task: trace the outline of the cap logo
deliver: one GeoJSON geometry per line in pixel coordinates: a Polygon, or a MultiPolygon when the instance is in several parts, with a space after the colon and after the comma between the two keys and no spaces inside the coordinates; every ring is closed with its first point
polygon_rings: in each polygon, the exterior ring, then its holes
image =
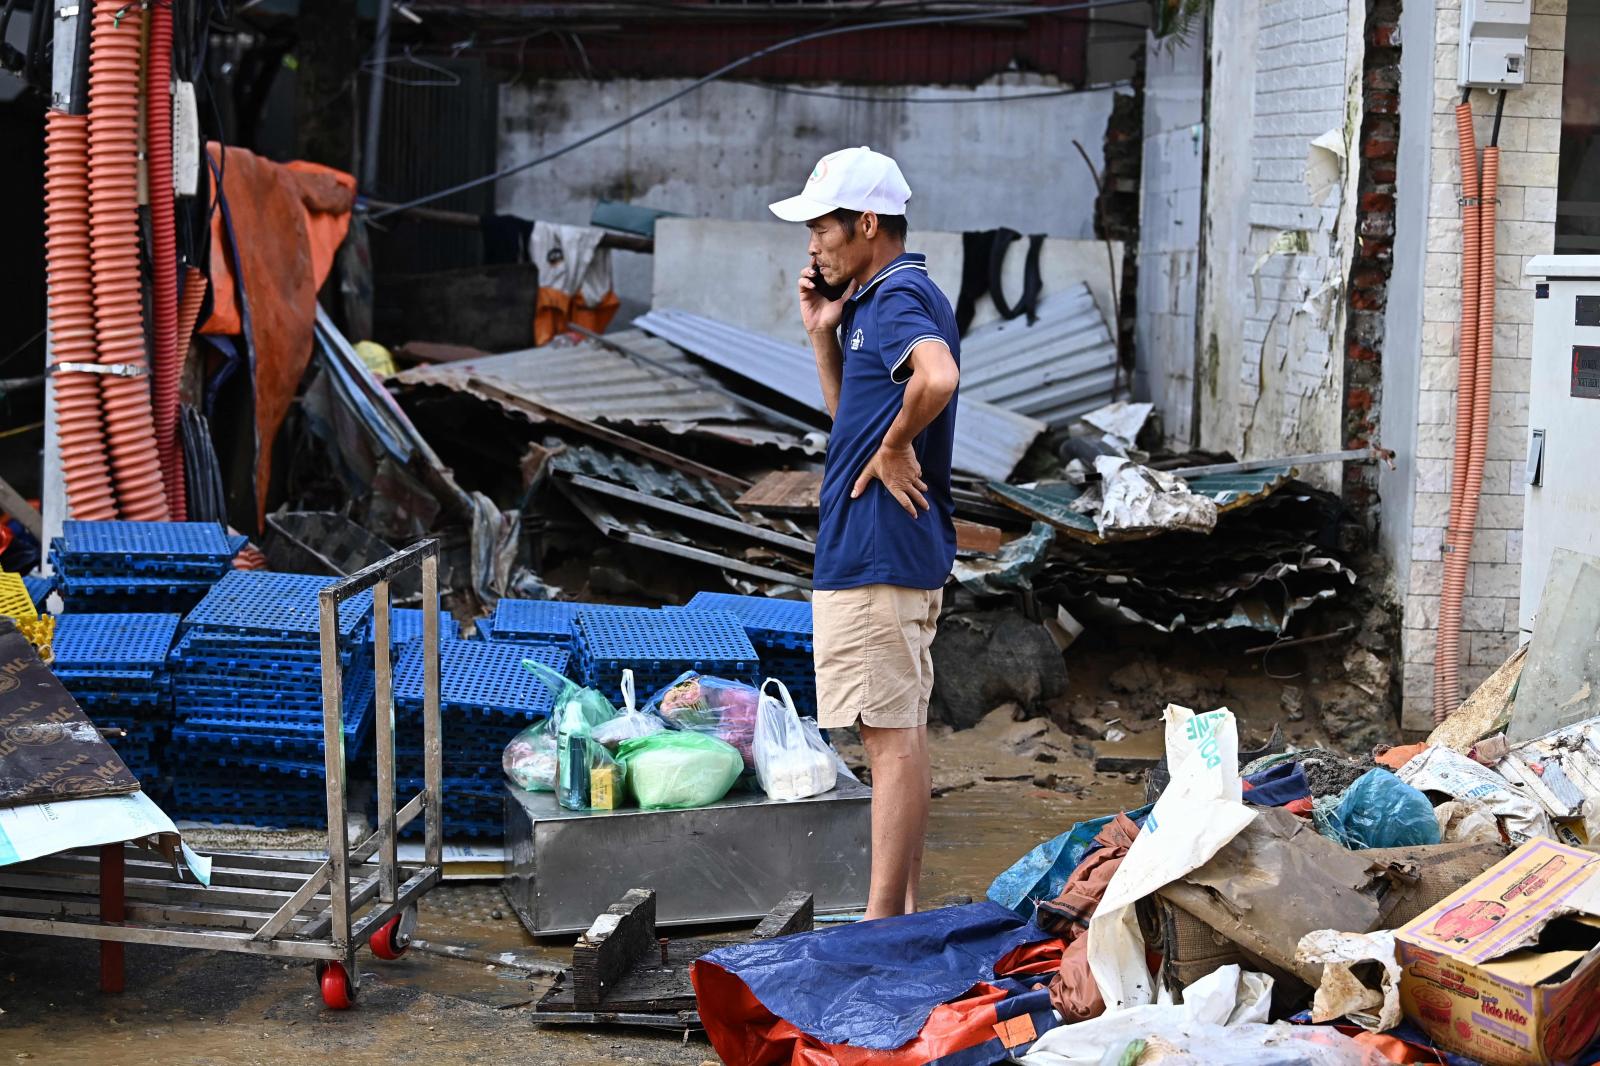
{"type": "Polygon", "coordinates": [[[826,176],[827,170],[827,165],[826,160],[820,160],[808,179],[808,184],[815,183],[822,180],[826,176]]]}

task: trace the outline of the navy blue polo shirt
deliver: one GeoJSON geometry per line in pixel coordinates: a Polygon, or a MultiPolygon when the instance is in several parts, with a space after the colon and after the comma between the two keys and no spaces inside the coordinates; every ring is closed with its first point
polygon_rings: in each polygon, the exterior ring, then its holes
{"type": "Polygon", "coordinates": [[[813,581],[817,590],[842,590],[880,583],[919,589],[940,589],[947,582],[956,553],[951,477],[956,398],[913,440],[931,508],[913,520],[879,481],[874,478],[859,499],[850,499],[852,488],[902,408],[912,349],[924,340],[942,340],[959,365],[959,333],[950,303],[929,277],[924,255],[902,254],[853,295],[844,308],[839,334],[843,363],[841,392],[827,452],[820,498],[820,522],[813,581]]]}

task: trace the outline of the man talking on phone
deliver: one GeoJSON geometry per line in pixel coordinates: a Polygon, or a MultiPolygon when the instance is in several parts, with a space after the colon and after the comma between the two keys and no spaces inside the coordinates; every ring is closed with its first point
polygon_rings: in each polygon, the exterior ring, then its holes
{"type": "Polygon", "coordinates": [[[951,469],[959,376],[959,338],[952,306],[928,275],[924,256],[905,252],[906,208],[911,192],[895,160],[862,146],[834,152],[820,160],[800,195],[770,205],[779,219],[808,225],[810,262],[798,279],[800,314],[816,358],[823,396],[834,421],[822,481],[813,598],[815,657],[821,728],[859,726],[872,774],[872,846],[868,920],[915,911],[931,792],[926,723],[933,678],[931,646],[955,553],[951,469]]]}

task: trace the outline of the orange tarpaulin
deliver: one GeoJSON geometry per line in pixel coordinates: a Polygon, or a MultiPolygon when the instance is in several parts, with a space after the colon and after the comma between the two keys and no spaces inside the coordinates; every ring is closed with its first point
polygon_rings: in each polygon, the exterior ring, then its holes
{"type": "MultiPolygon", "coordinates": [[[[255,489],[258,532],[264,517],[273,442],[312,354],[317,293],[326,278],[347,231],[357,183],[351,175],[318,164],[298,161],[279,165],[243,149],[207,144],[216,172],[220,171],[251,318],[251,345],[256,357],[254,386],[256,429],[255,489]]],[[[214,307],[201,333],[231,335],[243,332],[226,224],[221,210],[212,215],[210,267],[214,307]]]]}

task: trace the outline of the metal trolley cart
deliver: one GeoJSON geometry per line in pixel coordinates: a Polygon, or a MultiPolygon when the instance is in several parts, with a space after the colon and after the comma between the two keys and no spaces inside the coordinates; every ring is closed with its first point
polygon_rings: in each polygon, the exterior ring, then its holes
{"type": "Polygon", "coordinates": [[[441,879],[442,823],[439,649],[438,544],[426,539],[322,590],[319,596],[322,701],[327,799],[327,860],[274,858],[244,854],[215,854],[210,886],[184,883],[160,857],[122,843],[55,855],[0,869],[0,930],[101,940],[101,983],[104,991],[122,990],[122,944],[137,943],[315,960],[318,985],[325,1004],[337,1010],[354,1006],[359,979],[355,953],[364,941],[379,959],[394,960],[404,953],[415,925],[417,900],[441,879]],[[338,606],[372,589],[376,703],[377,828],[352,847],[347,831],[338,606]],[[396,810],[389,584],[413,568],[420,568],[423,594],[424,683],[423,722],[425,788],[396,810]],[[425,821],[424,860],[417,868],[402,867],[398,860],[397,833],[420,815],[425,821]]]}

